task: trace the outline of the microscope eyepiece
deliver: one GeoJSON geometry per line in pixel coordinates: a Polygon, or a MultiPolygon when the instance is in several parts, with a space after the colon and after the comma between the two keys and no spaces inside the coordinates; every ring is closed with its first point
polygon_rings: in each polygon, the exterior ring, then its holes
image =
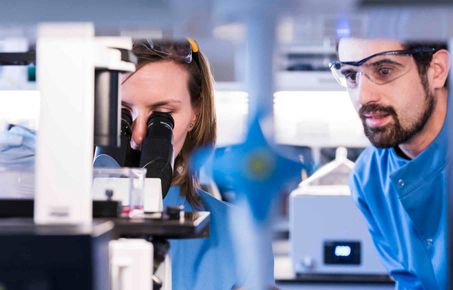
{"type": "Polygon", "coordinates": [[[147,122],[148,129],[146,137],[142,140],[140,163],[140,167],[143,167],[147,169],[146,177],[154,178],[158,178],[161,180],[162,192],[164,198],[171,184],[173,173],[173,136],[174,120],[170,113],[158,112],[153,112],[147,122]]]}
{"type": "MultiPolygon", "coordinates": [[[[147,122],[148,131],[151,127],[155,128],[159,128],[160,126],[161,125],[168,129],[171,132],[174,128],[174,120],[170,113],[160,112],[153,112],[151,116],[149,118],[147,122]]],[[[164,131],[160,131],[160,128],[159,131],[160,132],[164,134],[165,134],[164,131]]],[[[169,131],[167,131],[167,135],[168,133],[169,131]]]]}
{"type": "Polygon", "coordinates": [[[147,133],[141,144],[141,151],[132,149],[130,145],[132,134],[132,116],[129,109],[123,107],[121,113],[121,147],[97,147],[94,166],[101,166],[115,163],[121,167],[141,167],[147,169],[146,177],[151,178],[159,178],[161,181],[162,194],[164,198],[171,185],[173,174],[173,136],[174,120],[170,113],[158,112],[153,112],[147,122],[147,133]]]}

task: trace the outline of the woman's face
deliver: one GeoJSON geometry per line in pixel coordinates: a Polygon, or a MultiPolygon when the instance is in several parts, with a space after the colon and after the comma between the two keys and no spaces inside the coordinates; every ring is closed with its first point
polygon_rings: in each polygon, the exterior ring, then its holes
{"type": "Polygon", "coordinates": [[[138,149],[147,132],[147,120],[153,111],[167,112],[171,114],[175,122],[175,126],[173,132],[173,144],[174,156],[177,156],[181,150],[188,132],[192,129],[191,124],[195,124],[196,110],[192,107],[188,84],[189,74],[182,66],[172,61],[160,61],[145,65],[124,82],[121,87],[122,100],[123,104],[131,108],[133,121],[131,147],[138,149]]]}

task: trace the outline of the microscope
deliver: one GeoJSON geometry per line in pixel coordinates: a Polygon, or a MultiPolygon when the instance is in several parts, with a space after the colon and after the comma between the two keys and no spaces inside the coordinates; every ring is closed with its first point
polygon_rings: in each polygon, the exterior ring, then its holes
{"type": "MultiPolygon", "coordinates": [[[[102,172],[119,172],[121,176],[94,178],[93,183],[93,194],[98,198],[118,199],[118,193],[124,193],[119,197],[121,201],[127,204],[127,214],[134,218],[142,218],[145,212],[163,212],[162,200],[170,188],[173,172],[173,135],[174,121],[171,114],[163,112],[153,112],[147,122],[147,133],[142,143],[141,150],[134,150],[130,145],[132,134],[132,118],[130,110],[122,107],[121,114],[121,146],[98,146],[95,153],[94,166],[99,167],[109,166],[120,167],[119,171],[112,168],[105,170],[101,168],[102,172]],[[138,170],[124,167],[146,168],[146,176],[144,184],[144,196],[138,196],[137,190],[121,190],[134,182],[131,178],[140,178],[139,174],[125,178],[124,176],[138,170]],[[104,193],[108,193],[113,196],[105,196],[104,193]]],[[[144,243],[144,240],[130,239],[112,242],[110,246],[112,257],[112,274],[114,285],[122,284],[121,289],[149,289],[143,285],[152,281],[147,277],[140,283],[140,272],[130,267],[129,275],[124,275],[120,278],[121,269],[126,267],[119,260],[129,259],[140,247],[144,253],[136,255],[138,264],[142,263],[143,257],[153,257],[153,261],[143,263],[148,266],[153,263],[152,271],[144,271],[145,275],[153,272],[152,282],[154,289],[171,289],[171,262],[168,254],[169,242],[160,236],[142,235],[148,241],[153,245],[144,243]],[[152,251],[151,255],[145,251],[152,251]]],[[[170,207],[163,213],[169,219],[180,220],[179,209],[170,207]]],[[[135,183],[143,183],[136,179],[135,183]]]]}
{"type": "MultiPolygon", "coordinates": [[[[37,81],[41,99],[35,168],[35,200],[0,200],[0,285],[10,289],[85,289],[90,290],[171,289],[171,267],[165,252],[165,243],[156,251],[151,242],[171,238],[181,239],[206,237],[209,233],[209,213],[172,211],[145,212],[138,219],[122,214],[122,204],[114,200],[93,201],[93,153],[95,146],[102,148],[121,148],[127,130],[124,126],[132,122],[127,113],[121,110],[119,91],[119,73],[135,71],[134,57],[130,52],[132,41],[128,38],[115,38],[95,37],[94,25],[88,23],[51,23],[39,25],[36,46],[37,81]],[[160,269],[155,269],[154,261],[166,261],[160,269]],[[161,271],[162,281],[158,281],[152,274],[161,271]]],[[[159,150],[140,154],[138,166],[149,169],[145,180],[153,181],[147,191],[157,191],[161,197],[168,190],[171,180],[173,157],[161,159],[157,156],[172,156],[172,147],[158,146],[159,150]]],[[[171,116],[156,114],[149,121],[149,136],[160,137],[168,141],[172,128],[171,116]],[[168,123],[169,127],[160,128],[161,121],[168,123]]]]}

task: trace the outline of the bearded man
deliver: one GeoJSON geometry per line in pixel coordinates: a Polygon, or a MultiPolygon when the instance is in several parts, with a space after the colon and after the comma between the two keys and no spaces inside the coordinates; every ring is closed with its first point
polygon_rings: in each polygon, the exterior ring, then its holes
{"type": "Polygon", "coordinates": [[[362,121],[365,133],[372,145],[365,150],[358,159],[350,180],[350,185],[355,201],[366,218],[373,241],[385,266],[396,283],[396,289],[447,289],[448,280],[447,267],[446,185],[447,175],[447,139],[445,126],[448,92],[446,85],[449,68],[449,53],[445,48],[437,45],[405,43],[396,40],[345,38],[339,41],[338,50],[339,60],[330,64],[332,72],[341,85],[347,88],[353,103],[362,121]]]}

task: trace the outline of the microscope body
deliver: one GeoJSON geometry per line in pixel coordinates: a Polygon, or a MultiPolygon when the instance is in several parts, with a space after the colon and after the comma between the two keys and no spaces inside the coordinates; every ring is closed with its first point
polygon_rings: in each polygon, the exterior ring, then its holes
{"type": "MultiPolygon", "coordinates": [[[[120,52],[105,45],[99,40],[95,38],[94,26],[88,23],[76,24],[41,24],[38,29],[37,46],[37,77],[41,100],[36,160],[36,184],[34,220],[38,224],[88,224],[92,222],[92,160],[94,144],[95,116],[95,87],[96,69],[115,71],[135,71],[135,64],[122,61],[120,52]]],[[[133,45],[129,39],[129,46],[133,45]]]]}
{"type": "MultiPolygon", "coordinates": [[[[135,64],[122,60],[120,51],[112,46],[130,50],[132,46],[132,40],[118,38],[104,39],[96,38],[93,24],[57,24],[41,24],[38,29],[37,46],[37,77],[41,100],[36,159],[36,189],[34,205],[34,221],[37,227],[48,227],[57,231],[64,225],[91,228],[94,223],[92,205],[93,169],[93,150],[96,145],[120,145],[120,121],[119,73],[135,71],[135,64]]],[[[103,251],[96,251],[91,254],[98,258],[97,265],[104,269],[99,277],[99,272],[93,273],[95,283],[90,285],[95,289],[109,289],[126,290],[136,284],[124,283],[132,279],[141,284],[137,289],[152,289],[153,245],[145,240],[113,240],[103,239],[104,246],[98,246],[103,251]]],[[[63,234],[62,246],[72,243],[73,235],[63,234]]],[[[92,260],[90,254],[86,254],[86,260],[92,260]]],[[[98,240],[94,232],[91,240],[98,240]]]]}

